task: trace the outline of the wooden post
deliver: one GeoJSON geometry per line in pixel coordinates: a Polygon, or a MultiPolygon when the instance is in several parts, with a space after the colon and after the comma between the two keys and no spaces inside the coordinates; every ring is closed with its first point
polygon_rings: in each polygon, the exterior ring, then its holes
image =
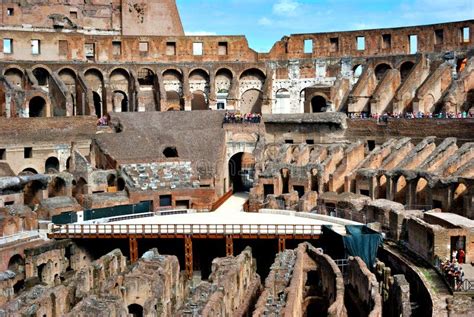
{"type": "Polygon", "coordinates": [[[193,274],[193,253],[192,240],[191,235],[186,235],[184,239],[185,247],[185,269],[188,279],[191,279],[193,274]]]}
{"type": "Polygon", "coordinates": [[[233,239],[231,235],[227,235],[226,238],[226,256],[232,256],[234,255],[233,250],[233,239]]]}
{"type": "Polygon", "coordinates": [[[278,241],[278,252],[281,252],[285,250],[286,248],[286,239],[284,238],[279,238],[278,241]]]}
{"type": "Polygon", "coordinates": [[[131,263],[134,263],[138,261],[138,243],[136,238],[135,237],[131,237],[130,239],[129,237],[130,256],[130,259],[131,263]]]}

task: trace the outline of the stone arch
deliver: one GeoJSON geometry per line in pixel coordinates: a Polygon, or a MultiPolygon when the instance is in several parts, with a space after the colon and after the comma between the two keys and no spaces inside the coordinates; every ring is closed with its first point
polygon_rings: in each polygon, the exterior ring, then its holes
{"type": "Polygon", "coordinates": [[[119,90],[115,90],[113,93],[113,100],[112,100],[115,113],[116,112],[128,112],[130,111],[129,107],[129,103],[127,95],[128,94],[123,91],[119,90]]]}
{"type": "Polygon", "coordinates": [[[55,177],[51,182],[49,185],[48,192],[48,197],[52,197],[65,196],[67,195],[66,188],[67,188],[67,184],[65,180],[63,178],[59,177],[55,177]]]}
{"type": "Polygon", "coordinates": [[[25,261],[23,257],[19,254],[14,254],[10,259],[8,263],[8,270],[12,271],[18,274],[19,273],[20,274],[24,273],[25,263],[25,261]]]}
{"type": "Polygon", "coordinates": [[[45,187],[42,182],[41,182],[37,180],[34,180],[27,183],[23,190],[24,194],[24,204],[29,206],[33,206],[39,203],[42,198],[42,192],[45,188],[45,187]]]}
{"type": "Polygon", "coordinates": [[[352,69],[353,73],[353,77],[358,79],[362,74],[364,67],[362,64],[356,64],[352,69]]]}
{"type": "Polygon", "coordinates": [[[240,74],[239,79],[242,80],[257,80],[264,81],[266,78],[265,71],[257,67],[253,67],[242,71],[240,74]]]}
{"type": "Polygon", "coordinates": [[[107,183],[108,187],[112,187],[116,186],[117,182],[117,178],[115,174],[109,174],[107,177],[107,183]]]}
{"type": "Polygon", "coordinates": [[[435,99],[433,95],[432,94],[428,94],[423,97],[422,102],[423,107],[421,111],[426,112],[435,112],[435,99]]]}
{"type": "Polygon", "coordinates": [[[209,75],[207,71],[203,69],[199,68],[196,68],[189,73],[189,78],[190,92],[202,91],[204,93],[209,93],[209,87],[210,85],[209,80],[209,75]]]}
{"type": "Polygon", "coordinates": [[[33,168],[26,168],[22,170],[19,174],[19,176],[31,175],[35,175],[38,174],[37,170],[33,168]]]}
{"type": "Polygon", "coordinates": [[[125,190],[125,186],[126,186],[125,180],[121,177],[120,176],[117,180],[117,189],[118,191],[122,191],[125,190]]]}
{"type": "Polygon", "coordinates": [[[387,196],[386,190],[387,188],[387,178],[385,175],[381,175],[378,179],[378,199],[386,198],[387,196]]]}
{"type": "Polygon", "coordinates": [[[280,88],[275,94],[275,107],[272,112],[273,113],[288,113],[290,112],[291,102],[290,97],[290,93],[287,89],[283,88],[280,88]]]}
{"type": "Polygon", "coordinates": [[[263,101],[263,93],[261,90],[253,89],[249,89],[242,94],[240,102],[240,111],[243,113],[261,113],[262,109],[263,101]]]}
{"type": "Polygon", "coordinates": [[[154,84],[155,73],[149,68],[144,67],[139,69],[137,74],[138,80],[140,86],[153,86],[154,84]]]}
{"type": "Polygon", "coordinates": [[[73,188],[73,196],[76,197],[79,195],[83,195],[88,194],[88,190],[87,188],[88,184],[86,180],[85,179],[81,177],[77,182],[73,182],[74,187],[73,188]]]}
{"type": "Polygon", "coordinates": [[[172,90],[168,90],[170,91],[166,91],[166,96],[168,104],[167,111],[179,111],[184,110],[184,101],[182,97],[180,96],[179,92],[172,90]]]}
{"type": "Polygon", "coordinates": [[[76,97],[77,91],[76,86],[77,76],[76,72],[72,69],[71,68],[63,67],[58,73],[58,75],[63,83],[66,87],[67,88],[73,104],[72,106],[71,113],[73,116],[77,115],[77,111],[76,107],[77,101],[76,97]]]}
{"type": "Polygon", "coordinates": [[[429,187],[428,182],[424,177],[420,177],[416,182],[415,205],[424,206],[428,206],[429,204],[428,193],[429,187]]]}
{"type": "Polygon", "coordinates": [[[93,93],[93,100],[92,100],[94,107],[94,111],[97,117],[100,117],[106,115],[108,111],[107,110],[106,102],[103,102],[105,94],[104,83],[104,75],[99,69],[95,68],[88,68],[84,73],[84,77],[88,87],[93,93]]]}
{"type": "Polygon", "coordinates": [[[112,90],[119,90],[128,91],[129,87],[130,75],[128,71],[123,68],[117,67],[112,70],[109,75],[109,84],[112,90]]]}
{"type": "Polygon", "coordinates": [[[319,94],[314,96],[313,96],[311,100],[311,111],[312,113],[316,113],[325,112],[327,108],[327,99],[323,96],[319,94]]]}
{"type": "Polygon", "coordinates": [[[58,158],[54,157],[49,157],[45,162],[45,173],[50,174],[58,173],[59,171],[60,164],[58,158]]]}
{"type": "Polygon", "coordinates": [[[234,192],[249,191],[253,184],[253,180],[255,171],[255,158],[253,154],[248,152],[238,152],[231,156],[228,162],[228,168],[229,182],[234,192]]]}
{"type": "Polygon", "coordinates": [[[394,201],[404,204],[406,203],[406,197],[407,187],[408,185],[406,179],[403,175],[400,175],[396,181],[395,186],[395,194],[394,201]]]}
{"type": "Polygon", "coordinates": [[[49,85],[50,70],[49,72],[45,67],[41,66],[36,66],[32,71],[33,74],[36,79],[39,86],[43,86],[48,87],[49,85]]]}
{"type": "Polygon", "coordinates": [[[24,71],[20,68],[14,67],[10,67],[4,71],[4,75],[7,80],[13,85],[18,87],[23,88],[24,84],[24,71]]]}
{"type": "Polygon", "coordinates": [[[168,109],[171,107],[177,109],[184,110],[183,89],[183,79],[182,72],[174,68],[170,68],[162,72],[162,74],[164,89],[166,92],[166,97],[168,104],[168,109]]]}
{"type": "Polygon", "coordinates": [[[388,70],[392,69],[392,68],[389,64],[385,63],[380,63],[374,68],[374,72],[377,80],[380,81],[385,75],[388,70]]]}
{"type": "Polygon", "coordinates": [[[39,96],[34,96],[36,97],[31,98],[29,102],[29,117],[46,117],[47,115],[47,105],[46,101],[43,97],[39,96]]]}
{"type": "Polygon", "coordinates": [[[192,95],[193,95],[193,97],[191,103],[191,108],[193,111],[196,110],[209,110],[208,99],[206,94],[202,91],[194,91],[192,95]]]}
{"type": "Polygon", "coordinates": [[[410,61],[404,61],[400,66],[399,71],[400,69],[401,81],[403,82],[405,81],[411,72],[411,71],[415,65],[414,62],[410,61]]]}

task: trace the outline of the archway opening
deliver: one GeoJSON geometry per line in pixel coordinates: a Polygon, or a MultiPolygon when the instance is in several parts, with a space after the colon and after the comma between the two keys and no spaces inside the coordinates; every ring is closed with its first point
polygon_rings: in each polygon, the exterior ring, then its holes
{"type": "Polygon", "coordinates": [[[45,173],[50,174],[58,173],[59,171],[59,160],[55,157],[50,157],[46,160],[45,165],[45,173]]]}
{"type": "Polygon", "coordinates": [[[126,93],[122,91],[114,91],[113,98],[113,106],[115,111],[118,112],[118,111],[123,112],[127,112],[129,111],[129,107],[128,98],[126,93]]]}
{"type": "Polygon", "coordinates": [[[66,182],[63,178],[57,177],[55,177],[49,186],[49,192],[48,196],[51,197],[66,196],[66,182]]]}
{"type": "Polygon", "coordinates": [[[31,99],[29,103],[29,117],[45,117],[46,115],[46,103],[45,99],[39,96],[36,96],[31,99]]]}
{"type": "Polygon", "coordinates": [[[128,312],[129,316],[138,317],[143,317],[143,308],[141,305],[137,304],[132,304],[128,306],[128,312]]]}
{"type": "Polygon", "coordinates": [[[20,70],[16,68],[9,68],[4,74],[5,78],[13,85],[22,88],[23,86],[23,72],[20,70]]]}
{"type": "Polygon", "coordinates": [[[166,91],[166,95],[168,103],[168,110],[184,110],[184,101],[181,97],[177,91],[166,91]]]}
{"type": "Polygon", "coordinates": [[[40,265],[37,268],[37,272],[38,272],[37,276],[38,276],[40,282],[44,282],[45,274],[44,274],[45,272],[44,271],[46,267],[46,263],[44,263],[40,265]]]}
{"type": "Polygon", "coordinates": [[[324,112],[326,111],[327,103],[326,99],[324,97],[320,96],[314,96],[311,100],[311,105],[312,113],[317,113],[324,112]]]}
{"type": "Polygon", "coordinates": [[[102,116],[102,104],[100,95],[97,92],[93,91],[93,98],[95,113],[98,118],[101,118],[102,116]]]}
{"type": "Polygon", "coordinates": [[[357,79],[359,79],[359,78],[362,74],[363,70],[363,66],[359,64],[353,67],[353,77],[357,79]]]}
{"type": "Polygon", "coordinates": [[[34,205],[39,204],[40,201],[42,197],[41,193],[44,188],[45,190],[45,187],[42,182],[35,180],[34,181],[30,181],[24,188],[24,204],[30,206],[30,207],[34,207],[34,205]]]}
{"type": "Polygon", "coordinates": [[[275,108],[273,109],[273,113],[289,113],[290,111],[290,102],[291,104],[290,94],[288,90],[286,89],[279,89],[276,93],[275,104],[275,108]]]}
{"type": "Polygon", "coordinates": [[[229,172],[229,179],[234,193],[240,192],[244,192],[249,191],[253,184],[255,169],[255,158],[252,154],[245,152],[239,152],[231,157],[228,164],[229,172]]]}
{"type": "Polygon", "coordinates": [[[280,173],[282,181],[282,194],[286,194],[289,193],[289,186],[290,172],[288,169],[284,168],[280,170],[280,173]]]}
{"type": "Polygon", "coordinates": [[[204,92],[200,91],[195,91],[193,94],[193,96],[191,104],[191,108],[193,111],[196,110],[209,110],[208,101],[207,103],[207,98],[204,92]]]}
{"type": "Polygon", "coordinates": [[[8,263],[8,270],[12,271],[18,274],[20,274],[24,273],[25,263],[25,262],[22,256],[18,254],[15,254],[15,255],[11,257],[8,263]]]}
{"type": "Polygon", "coordinates": [[[377,65],[375,69],[375,74],[377,81],[380,81],[385,75],[387,71],[391,69],[391,66],[387,64],[383,63],[378,65],[377,65]]]}
{"type": "MultiPolygon", "coordinates": [[[[74,187],[73,190],[73,196],[76,197],[79,195],[84,195],[88,193],[87,187],[87,183],[85,179],[81,177],[77,182],[74,187]]],[[[74,183],[73,184],[74,186],[74,183]]]]}
{"type": "Polygon", "coordinates": [[[138,81],[141,87],[142,86],[153,86],[154,82],[154,75],[153,71],[147,68],[143,68],[138,71],[138,81]]]}
{"type": "Polygon", "coordinates": [[[380,176],[378,186],[378,197],[379,199],[384,198],[386,198],[386,190],[387,180],[385,175],[381,175],[383,176],[380,176]]]}
{"type": "Polygon", "coordinates": [[[240,108],[242,113],[260,113],[260,115],[262,111],[263,99],[263,95],[262,91],[255,89],[251,89],[244,92],[241,97],[240,108]]]}
{"type": "Polygon", "coordinates": [[[41,67],[40,67],[33,69],[33,74],[35,77],[37,81],[39,86],[48,86],[49,74],[49,72],[45,69],[41,67]]]}
{"type": "Polygon", "coordinates": [[[406,61],[408,62],[404,62],[400,67],[400,69],[401,81],[403,82],[406,80],[414,66],[414,63],[410,61],[406,61]]]}
{"type": "Polygon", "coordinates": [[[415,196],[416,201],[415,204],[420,206],[421,207],[425,207],[425,211],[432,208],[428,208],[428,199],[427,195],[428,183],[426,179],[424,178],[420,178],[417,182],[416,189],[416,198],[415,196]]]}
{"type": "Polygon", "coordinates": [[[406,195],[407,183],[405,178],[403,175],[399,177],[396,183],[396,188],[395,197],[394,201],[404,204],[405,204],[406,200],[406,195]]]}
{"type": "Polygon", "coordinates": [[[25,169],[21,171],[18,175],[21,176],[35,175],[39,173],[34,169],[32,168],[25,168],[25,169]]]}

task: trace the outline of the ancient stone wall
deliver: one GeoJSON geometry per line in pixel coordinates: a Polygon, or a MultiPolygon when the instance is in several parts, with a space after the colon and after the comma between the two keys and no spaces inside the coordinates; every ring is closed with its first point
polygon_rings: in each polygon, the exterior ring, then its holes
{"type": "Polygon", "coordinates": [[[370,272],[365,263],[358,257],[349,257],[345,281],[346,288],[345,291],[348,294],[345,296],[351,298],[353,305],[351,311],[352,313],[354,309],[358,309],[361,315],[366,315],[370,317],[378,317],[382,316],[382,298],[379,292],[379,286],[376,278],[374,274],[370,272]]]}

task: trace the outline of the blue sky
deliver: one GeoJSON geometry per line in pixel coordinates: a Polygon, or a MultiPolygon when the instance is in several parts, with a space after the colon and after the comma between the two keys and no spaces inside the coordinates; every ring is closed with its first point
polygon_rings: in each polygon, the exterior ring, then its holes
{"type": "Polygon", "coordinates": [[[345,0],[176,0],[186,34],[191,35],[245,35],[251,47],[260,52],[268,52],[274,43],[286,35],[298,33],[307,33],[377,28],[416,25],[474,19],[474,0],[413,0],[409,1],[345,0]]]}

